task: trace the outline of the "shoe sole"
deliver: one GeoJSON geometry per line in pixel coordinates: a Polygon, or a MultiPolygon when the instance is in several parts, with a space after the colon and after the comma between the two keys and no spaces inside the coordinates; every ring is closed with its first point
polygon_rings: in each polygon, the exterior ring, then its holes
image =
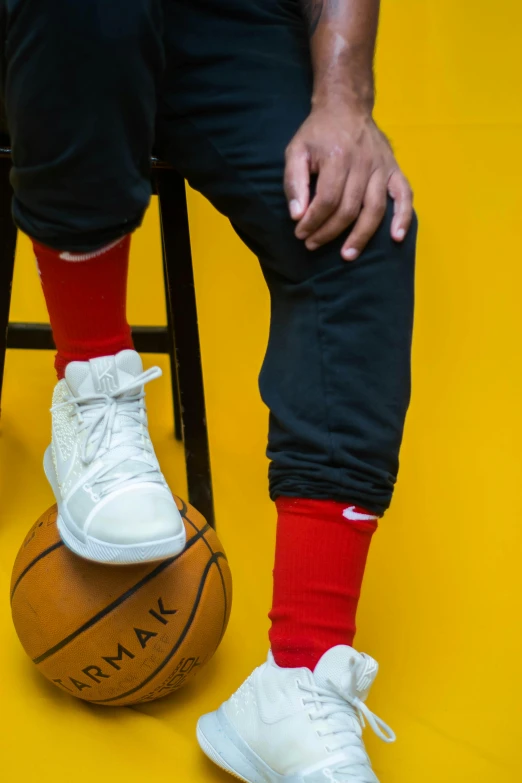
{"type": "Polygon", "coordinates": [[[281,783],[299,780],[297,778],[280,775],[267,765],[247,744],[240,736],[225,715],[223,706],[218,711],[203,716],[198,722],[196,731],[197,739],[201,749],[212,762],[227,772],[245,783],[281,783]]]}
{"type": "Polygon", "coordinates": [[[44,457],[44,471],[54,493],[58,507],[57,525],[60,536],[65,545],[77,555],[85,559],[100,563],[126,565],[147,562],[153,562],[175,556],[182,552],[186,544],[186,533],[184,529],[178,536],[158,541],[136,544],[120,545],[104,542],[95,538],[81,534],[76,535],[65,522],[62,514],[60,492],[51,454],[51,447],[47,448],[44,457]]]}

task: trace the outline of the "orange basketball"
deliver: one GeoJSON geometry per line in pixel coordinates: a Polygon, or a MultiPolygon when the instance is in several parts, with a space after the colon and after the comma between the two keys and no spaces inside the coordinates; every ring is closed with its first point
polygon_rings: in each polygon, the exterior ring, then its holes
{"type": "Polygon", "coordinates": [[[118,706],[154,700],[175,691],[193,677],[215,652],[224,634],[230,614],[232,586],[228,563],[216,534],[195,509],[176,498],[187,532],[187,544],[181,555],[159,562],[128,566],[102,565],[78,558],[61,542],[56,525],[56,505],[48,510],[31,529],[15,561],[11,585],[12,615],[17,633],[25,650],[43,675],[65,692],[96,704],[118,706]]]}

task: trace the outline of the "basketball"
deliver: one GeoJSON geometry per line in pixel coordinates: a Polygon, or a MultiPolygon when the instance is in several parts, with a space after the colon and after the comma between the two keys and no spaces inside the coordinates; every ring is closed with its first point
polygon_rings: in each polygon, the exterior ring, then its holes
{"type": "Polygon", "coordinates": [[[176,498],[187,531],[187,545],[180,555],[159,562],[128,566],[108,566],[81,559],[68,550],[60,539],[56,525],[57,508],[53,505],[34,525],[23,543],[14,565],[11,583],[11,602],[14,625],[23,647],[41,673],[64,692],[98,705],[119,706],[154,700],[176,691],[195,675],[214,654],[226,630],[231,606],[232,585],[228,562],[216,534],[195,509],[176,498]]]}

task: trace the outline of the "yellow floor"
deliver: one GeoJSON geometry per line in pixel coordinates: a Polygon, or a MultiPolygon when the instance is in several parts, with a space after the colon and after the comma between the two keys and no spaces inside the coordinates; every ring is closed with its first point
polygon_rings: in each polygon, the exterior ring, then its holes
{"type": "MultiPolygon", "coordinates": [[[[415,186],[421,222],[414,357],[414,396],[408,423],[397,496],[372,549],[359,620],[358,646],[379,658],[382,672],[370,703],[396,730],[400,741],[390,748],[368,739],[382,783],[492,783],[519,783],[522,758],[521,703],[522,534],[519,495],[522,479],[522,324],[521,315],[522,269],[520,249],[522,104],[518,81],[522,23],[521,5],[507,0],[456,4],[449,0],[399,0],[384,4],[378,64],[379,116],[415,186]]],[[[235,599],[229,631],[215,660],[190,688],[164,701],[129,710],[90,707],[53,688],[36,673],[19,646],[9,618],[8,585],[12,560],[28,527],[52,501],[40,464],[48,440],[50,392],[54,383],[51,355],[13,352],[8,355],[0,434],[0,780],[11,783],[169,780],[194,783],[229,780],[203,759],[194,742],[194,724],[199,713],[218,705],[265,655],[275,519],[266,491],[265,431],[267,415],[257,395],[256,378],[266,342],[268,303],[258,266],[220,217],[193,193],[190,203],[218,526],[235,576],[235,599]]],[[[163,310],[155,203],[133,249],[130,318],[133,323],[156,323],[163,310]]],[[[151,428],[164,469],[175,490],[184,495],[183,454],[173,439],[168,380],[150,385],[151,428]]],[[[11,317],[18,320],[42,320],[46,315],[26,239],[21,241],[11,317]]],[[[165,367],[163,357],[148,357],[165,367]]]]}

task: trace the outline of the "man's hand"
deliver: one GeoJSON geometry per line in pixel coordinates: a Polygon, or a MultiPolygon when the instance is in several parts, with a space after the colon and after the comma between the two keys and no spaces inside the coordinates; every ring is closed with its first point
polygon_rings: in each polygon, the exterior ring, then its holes
{"type": "Polygon", "coordinates": [[[286,152],[285,189],[292,218],[297,221],[296,236],[304,241],[308,250],[314,250],[337,237],[350,226],[354,225],[342,249],[343,259],[353,261],[358,257],[379,226],[385,214],[388,194],[394,199],[395,212],[391,227],[392,238],[399,243],[405,238],[412,221],[413,212],[411,187],[397,164],[389,142],[373,121],[370,114],[354,112],[336,102],[335,108],[326,106],[314,108],[289,145],[286,152]],[[314,198],[310,200],[310,175],[318,175],[314,198]]]}

